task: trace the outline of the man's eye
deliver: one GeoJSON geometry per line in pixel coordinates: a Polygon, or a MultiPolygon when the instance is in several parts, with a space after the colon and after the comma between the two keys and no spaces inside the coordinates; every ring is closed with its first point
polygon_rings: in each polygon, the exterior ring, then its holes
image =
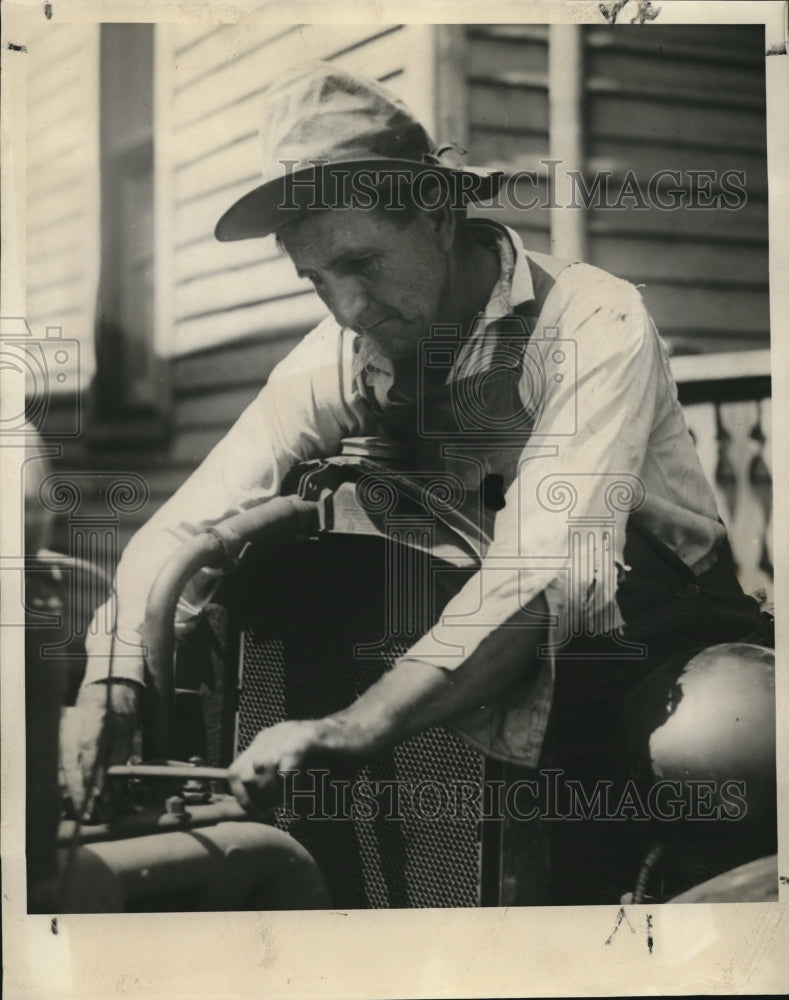
{"type": "Polygon", "coordinates": [[[377,264],[377,258],[371,255],[350,261],[346,266],[347,271],[351,273],[364,274],[372,272],[377,264]]]}

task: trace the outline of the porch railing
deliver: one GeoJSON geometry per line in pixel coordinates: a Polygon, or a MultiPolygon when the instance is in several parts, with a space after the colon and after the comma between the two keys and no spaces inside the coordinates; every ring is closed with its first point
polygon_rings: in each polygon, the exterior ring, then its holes
{"type": "Polygon", "coordinates": [[[681,356],[671,360],[689,428],[694,438],[701,464],[716,493],[720,514],[728,530],[741,584],[747,593],[761,593],[769,603],[773,600],[774,561],[773,554],[772,440],[770,362],[768,350],[726,354],[681,356]]]}

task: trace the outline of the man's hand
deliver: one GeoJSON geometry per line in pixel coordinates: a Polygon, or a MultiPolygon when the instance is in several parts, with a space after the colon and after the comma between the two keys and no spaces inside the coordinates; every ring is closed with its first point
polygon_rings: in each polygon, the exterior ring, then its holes
{"type": "Polygon", "coordinates": [[[281,802],[283,787],[281,772],[303,770],[310,767],[358,766],[421,731],[481,705],[528,679],[537,662],[539,644],[544,640],[543,628],[535,623],[545,619],[548,607],[541,593],[508,621],[511,625],[521,624],[522,628],[500,629],[488,634],[472,655],[453,671],[446,671],[432,664],[406,658],[398,662],[348,708],[320,720],[285,721],[262,731],[230,767],[230,787],[241,805],[254,814],[281,802]]]}
{"type": "Polygon", "coordinates": [[[87,820],[93,813],[96,800],[102,789],[106,767],[126,762],[132,753],[133,739],[138,725],[143,692],[141,685],[127,679],[115,678],[106,681],[89,683],[81,688],[74,708],[65,722],[61,734],[61,761],[69,794],[79,816],[87,820]]]}
{"type": "Polygon", "coordinates": [[[344,734],[342,725],[330,717],[318,720],[284,721],[261,731],[247,749],[234,761],[229,770],[230,787],[240,804],[254,815],[282,802],[283,784],[280,772],[291,771],[304,771],[307,767],[327,766],[340,761],[351,762],[354,754],[344,734]]]}

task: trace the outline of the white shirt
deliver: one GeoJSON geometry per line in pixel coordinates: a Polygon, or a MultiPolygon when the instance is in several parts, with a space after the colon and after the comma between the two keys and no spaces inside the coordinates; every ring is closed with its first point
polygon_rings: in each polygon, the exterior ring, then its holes
{"type": "MultiPolygon", "coordinates": [[[[626,571],[622,554],[627,516],[635,506],[643,523],[692,569],[700,573],[714,561],[714,549],[725,535],[711,488],[704,477],[680,407],[665,348],[635,287],[587,264],[572,264],[560,272],[537,317],[519,390],[525,405],[534,405],[535,369],[542,372],[539,413],[531,436],[506,480],[505,505],[495,516],[492,540],[478,572],[447,605],[438,623],[407,655],[451,671],[471,656],[485,638],[542,591],[555,618],[550,643],[585,632],[607,631],[621,623],[615,601],[617,578],[626,571]]],[[[117,638],[113,654],[112,675],[143,681],[139,632],[149,587],[163,563],[185,538],[228,516],[279,493],[283,477],[296,462],[339,453],[342,438],[376,432],[353,378],[355,333],[327,317],[274,369],[265,387],[199,467],[128,544],[117,569],[117,638]]],[[[501,758],[536,765],[551,704],[553,656],[547,648],[533,679],[504,706],[486,706],[458,726],[478,747],[501,758]]],[[[494,321],[535,296],[526,252],[515,233],[491,223],[473,223],[495,239],[503,268],[483,317],[470,332],[449,379],[476,353],[483,365],[494,321]]],[[[217,572],[203,571],[188,586],[177,610],[176,631],[181,636],[196,621],[217,580],[217,572]]],[[[86,683],[108,676],[111,637],[90,631],[86,683]]],[[[96,622],[104,621],[107,608],[97,611],[96,622]]]]}

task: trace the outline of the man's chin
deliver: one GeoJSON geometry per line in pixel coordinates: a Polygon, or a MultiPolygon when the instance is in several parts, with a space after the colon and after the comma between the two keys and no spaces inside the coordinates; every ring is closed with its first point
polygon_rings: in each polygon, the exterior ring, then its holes
{"type": "Polygon", "coordinates": [[[405,360],[409,358],[415,358],[418,352],[416,344],[409,339],[401,342],[397,338],[389,339],[378,338],[366,333],[359,334],[375,351],[380,356],[392,362],[405,360]]]}

